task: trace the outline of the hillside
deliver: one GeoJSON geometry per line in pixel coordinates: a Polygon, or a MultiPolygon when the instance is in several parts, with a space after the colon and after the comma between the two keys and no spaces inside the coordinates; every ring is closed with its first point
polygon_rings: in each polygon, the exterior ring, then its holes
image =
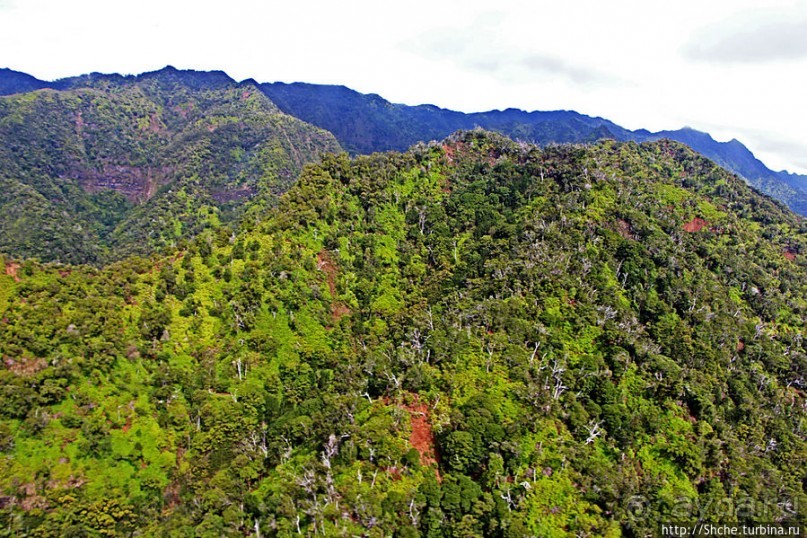
{"type": "Polygon", "coordinates": [[[419,141],[439,140],[458,130],[470,130],[478,127],[501,132],[513,138],[540,144],[596,141],[605,135],[620,140],[630,139],[630,132],[602,118],[594,118],[570,111],[536,112],[529,113],[515,109],[468,114],[427,105],[411,106],[390,103],[378,95],[364,95],[342,86],[303,84],[266,83],[259,85],[260,89],[284,111],[333,132],[345,149],[354,154],[364,154],[390,150],[403,151],[419,141]]]}
{"type": "Polygon", "coordinates": [[[259,86],[283,111],[334,133],[344,148],[354,154],[364,154],[378,151],[403,150],[419,141],[439,140],[460,129],[472,129],[477,127],[502,133],[511,138],[541,145],[556,143],[579,143],[611,138],[620,141],[649,141],[667,138],[681,142],[747,180],[750,185],[788,205],[796,213],[807,216],[807,176],[772,171],[756,158],[746,147],[736,140],[724,143],[716,142],[710,135],[689,128],[655,133],[645,130],[631,131],[602,118],[591,117],[571,111],[529,112],[513,109],[466,114],[427,105],[411,106],[390,103],[377,95],[365,95],[341,86],[273,83],[259,86]]]}
{"type": "Polygon", "coordinates": [[[129,259],[102,270],[6,260],[0,274],[0,507],[0,531],[9,535],[288,536],[655,536],[662,521],[805,522],[807,451],[804,426],[807,365],[807,224],[682,144],[668,141],[537,148],[477,130],[401,153],[359,157],[331,156],[305,169],[300,179],[261,220],[251,220],[236,236],[205,229],[185,248],[161,257],[129,259]]]}
{"type": "Polygon", "coordinates": [[[736,139],[726,142],[717,142],[708,134],[689,128],[685,128],[674,131],[663,131],[656,133],[636,132],[633,139],[640,141],[658,140],[666,138],[682,142],[727,169],[739,175],[755,188],[785,203],[793,212],[807,217],[807,176],[772,171],[754,156],[752,152],[736,139]]]}
{"type": "Polygon", "coordinates": [[[199,73],[168,68],[134,77],[114,75],[90,75],[54,82],[46,89],[0,97],[0,251],[49,261],[103,263],[134,253],[145,253],[192,237],[206,227],[231,222],[240,215],[243,202],[256,196],[270,197],[285,191],[306,163],[315,161],[321,153],[340,150],[332,135],[285,114],[252,85],[240,85],[221,72],[199,73]]]}
{"type": "Polygon", "coordinates": [[[6,68],[0,68],[0,95],[8,95],[18,93],[23,93],[45,88],[52,86],[49,82],[42,81],[28,74],[16,71],[6,68]]]}
{"type": "MultiPolygon", "coordinates": [[[[644,129],[632,131],[602,118],[587,116],[573,111],[527,112],[517,109],[497,110],[467,114],[428,105],[410,106],[392,103],[375,94],[362,94],[346,87],[300,83],[287,84],[279,82],[259,84],[249,79],[245,84],[257,86],[286,113],[318,126],[334,134],[345,149],[355,155],[392,150],[403,151],[418,142],[441,139],[458,130],[480,128],[499,132],[514,139],[539,144],[592,142],[606,138],[622,141],[644,142],[666,138],[683,143],[748,181],[750,185],[782,202],[799,215],[807,215],[807,176],[769,169],[739,141],[717,142],[708,134],[688,128],[653,133],[644,129]]],[[[97,78],[120,82],[133,78],[119,75],[86,75],[50,82],[10,69],[0,69],[0,95],[22,93],[44,88],[62,90],[75,87],[97,78]]],[[[192,72],[198,86],[202,81],[232,84],[233,80],[221,72],[192,72]]]]}

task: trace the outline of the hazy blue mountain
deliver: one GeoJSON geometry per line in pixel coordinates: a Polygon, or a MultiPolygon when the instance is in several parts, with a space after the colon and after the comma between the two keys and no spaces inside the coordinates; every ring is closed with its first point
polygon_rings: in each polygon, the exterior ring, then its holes
{"type": "Polygon", "coordinates": [[[689,128],[684,128],[679,130],[648,133],[637,132],[636,140],[657,140],[665,138],[671,139],[684,143],[720,165],[746,179],[751,185],[785,203],[796,213],[807,215],[807,177],[786,172],[774,172],[757,159],[751,151],[736,139],[726,142],[715,141],[709,134],[689,128]]]}
{"type": "MultiPolygon", "coordinates": [[[[257,86],[281,111],[333,133],[343,148],[353,155],[392,150],[403,151],[418,141],[439,140],[458,130],[472,129],[478,127],[502,133],[516,140],[539,144],[591,142],[602,139],[631,140],[640,142],[668,138],[685,144],[745,179],[749,184],[784,203],[796,213],[807,215],[807,176],[771,170],[739,141],[717,142],[707,133],[688,128],[653,133],[644,129],[631,131],[603,118],[589,116],[572,111],[525,111],[516,109],[498,110],[475,113],[464,113],[429,105],[410,106],[392,103],[376,94],[363,94],[343,86],[322,85],[302,83],[273,83],[259,84],[250,79],[240,84],[248,86],[257,86]]],[[[17,71],[0,68],[0,96],[46,88],[66,90],[137,81],[160,80],[162,84],[178,84],[197,90],[219,88],[235,84],[223,71],[186,71],[167,67],[156,72],[137,75],[100,74],[96,73],[47,82],[17,71]]]]}
{"type": "Polygon", "coordinates": [[[7,95],[32,91],[43,88],[50,87],[50,83],[38,79],[28,74],[16,71],[6,68],[0,68],[0,95],[7,95]]]}
{"type": "Polygon", "coordinates": [[[777,172],[777,177],[787,184],[795,189],[803,191],[807,191],[807,175],[795,174],[784,170],[777,172]]]}
{"type": "Polygon", "coordinates": [[[285,112],[332,132],[344,148],[355,154],[404,149],[419,141],[440,139],[457,130],[479,127],[499,132],[517,140],[539,144],[587,142],[610,138],[622,141],[648,141],[667,138],[681,142],[742,177],[751,185],[788,205],[795,212],[807,216],[807,177],[785,172],[773,172],[760,161],[739,141],[717,142],[708,134],[689,128],[655,133],[645,130],[631,131],[603,118],[587,116],[573,111],[527,112],[515,109],[466,114],[429,105],[410,106],[392,103],[374,94],[362,94],[342,86],[273,83],[260,85],[261,90],[285,112]]]}
{"type": "Polygon", "coordinates": [[[570,111],[527,112],[515,109],[467,114],[430,105],[410,106],[392,103],[375,94],[362,94],[343,86],[332,86],[301,83],[274,83],[259,85],[263,92],[285,112],[330,131],[335,135],[345,149],[354,154],[365,154],[379,151],[404,150],[416,142],[440,139],[458,130],[480,127],[501,132],[511,137],[541,144],[592,141],[605,137],[627,140],[632,138],[629,131],[605,119],[592,117],[570,111]]]}

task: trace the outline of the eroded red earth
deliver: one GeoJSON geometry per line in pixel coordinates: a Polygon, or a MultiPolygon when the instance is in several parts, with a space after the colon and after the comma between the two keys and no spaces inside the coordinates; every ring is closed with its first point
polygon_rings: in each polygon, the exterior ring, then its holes
{"type": "Polygon", "coordinates": [[[683,230],[686,232],[691,233],[699,232],[710,224],[705,220],[698,217],[694,218],[683,226],[683,230]]]}
{"type": "Polygon", "coordinates": [[[7,262],[5,266],[5,274],[12,277],[18,283],[20,280],[18,273],[20,266],[19,264],[11,262],[7,262]]]}
{"type": "Polygon", "coordinates": [[[350,313],[350,309],[343,303],[337,300],[336,285],[336,280],[338,273],[338,269],[329,252],[322,250],[317,255],[317,267],[326,274],[326,281],[332,298],[331,305],[331,312],[334,319],[338,321],[342,317],[350,313]]]}

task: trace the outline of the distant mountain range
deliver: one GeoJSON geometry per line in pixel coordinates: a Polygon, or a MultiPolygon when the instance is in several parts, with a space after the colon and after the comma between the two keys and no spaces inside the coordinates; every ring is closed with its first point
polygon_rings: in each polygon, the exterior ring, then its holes
{"type": "MultiPolygon", "coordinates": [[[[255,85],[284,112],[333,133],[343,148],[355,155],[390,150],[402,151],[419,141],[439,140],[458,130],[480,128],[502,133],[514,139],[538,144],[591,142],[605,138],[641,142],[666,138],[681,142],[740,176],[753,186],[788,205],[795,212],[807,216],[807,176],[770,169],[739,141],[718,142],[708,134],[690,128],[653,132],[643,129],[632,131],[603,118],[589,116],[572,111],[539,111],[527,112],[517,109],[498,110],[475,113],[464,113],[428,105],[411,106],[392,103],[375,94],[363,94],[343,86],[321,85],[302,83],[258,83],[251,79],[240,84],[255,85]]],[[[49,82],[40,80],[30,75],[8,69],[0,69],[0,96],[46,88],[62,90],[76,87],[99,77],[119,82],[132,78],[119,75],[86,75],[49,82]]],[[[193,81],[198,90],[211,85],[235,84],[234,80],[221,71],[205,72],[185,71],[185,82],[193,81]]]]}
{"type": "Polygon", "coordinates": [[[199,72],[167,68],[134,76],[95,73],[48,82],[17,71],[0,68],[0,224],[0,251],[48,260],[102,263],[133,253],[144,253],[194,235],[201,229],[237,218],[245,208],[244,202],[260,194],[278,195],[286,190],[304,165],[325,152],[345,150],[354,155],[405,149],[420,141],[442,140],[453,132],[478,128],[498,132],[516,140],[545,146],[560,143],[590,143],[603,139],[644,142],[667,138],[683,143],[745,179],[752,186],[787,205],[794,212],[807,216],[807,176],[771,171],[739,141],[717,142],[709,134],[686,128],[669,132],[630,131],[608,120],[571,111],[527,112],[515,109],[466,114],[429,105],[411,106],[394,104],[375,94],[362,94],[342,86],[236,81],[221,71],[199,72]]]}
{"type": "Polygon", "coordinates": [[[689,128],[654,133],[646,130],[631,131],[603,118],[589,116],[572,111],[527,112],[516,109],[466,114],[429,105],[411,106],[390,103],[376,94],[362,94],[345,87],[296,83],[260,84],[261,90],[283,111],[332,132],[344,148],[355,154],[392,150],[404,150],[417,141],[440,139],[459,129],[472,129],[477,127],[502,133],[513,139],[538,144],[593,142],[600,139],[611,138],[621,141],[645,142],[666,138],[681,142],[745,179],[749,184],[788,205],[795,212],[807,216],[807,176],[772,171],[759,160],[740,141],[717,142],[708,134],[689,128]]]}

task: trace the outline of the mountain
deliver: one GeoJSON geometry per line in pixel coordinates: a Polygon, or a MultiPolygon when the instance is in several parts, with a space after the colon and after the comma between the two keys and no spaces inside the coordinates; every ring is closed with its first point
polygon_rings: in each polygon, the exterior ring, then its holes
{"type": "Polygon", "coordinates": [[[50,87],[50,83],[38,79],[28,74],[16,71],[6,68],[0,68],[0,95],[8,95],[18,93],[24,93],[50,87]]]}
{"type": "MultiPolygon", "coordinates": [[[[807,192],[807,175],[796,174],[786,171],[780,171],[775,175],[782,181],[799,193],[807,192]]],[[[799,209],[798,213],[804,214],[804,212],[799,209]]]]}
{"type": "Polygon", "coordinates": [[[670,141],[537,147],[476,130],[406,151],[355,157],[331,155],[305,168],[299,180],[271,207],[231,235],[205,228],[191,242],[148,260],[133,257],[102,269],[3,259],[0,266],[0,526],[6,535],[111,536],[655,536],[663,523],[805,523],[807,455],[805,424],[807,364],[807,223],[682,144],[670,141]]]}
{"type": "Polygon", "coordinates": [[[180,71],[169,67],[159,71],[133,76],[91,74],[50,83],[46,89],[0,97],[0,251],[64,262],[104,263],[134,253],[146,254],[157,248],[192,237],[203,228],[233,221],[241,215],[244,201],[259,195],[267,200],[288,188],[306,163],[315,161],[321,153],[341,150],[331,134],[283,113],[253,85],[237,83],[221,72],[180,71]]]}
{"type": "Polygon", "coordinates": [[[363,154],[391,150],[404,151],[417,142],[441,139],[458,130],[469,130],[477,127],[498,131],[514,138],[527,139],[538,144],[596,141],[600,134],[607,133],[612,137],[621,140],[628,140],[630,132],[602,118],[594,118],[570,111],[538,112],[529,113],[515,109],[468,114],[440,108],[430,105],[410,106],[390,103],[376,94],[367,95],[358,93],[343,86],[333,86],[298,83],[265,83],[259,85],[260,89],[285,112],[333,132],[345,149],[354,154],[363,154]]]}
{"type": "Polygon", "coordinates": [[[258,84],[250,79],[239,84],[222,72],[179,71],[171,67],[137,76],[91,74],[48,82],[8,69],[0,70],[0,95],[9,94],[0,105],[0,140],[5,150],[0,152],[0,251],[52,260],[101,264],[134,253],[144,254],[199,232],[203,227],[232,222],[241,216],[242,201],[255,196],[271,197],[286,189],[303,165],[324,151],[338,151],[340,145],[354,155],[391,150],[403,151],[416,142],[440,139],[459,129],[482,128],[497,131],[518,140],[540,144],[591,142],[602,139],[645,141],[669,138],[686,144],[747,180],[751,185],[783,202],[798,214],[807,215],[807,177],[770,170],[738,141],[719,143],[706,134],[690,129],[657,132],[627,130],[610,121],[569,111],[529,112],[514,109],[468,114],[426,105],[412,107],[390,103],[377,95],[364,95],[344,87],[306,84],[258,84]],[[233,107],[239,88],[258,89],[269,98],[260,104],[261,113],[243,103],[233,107]],[[211,132],[200,131],[199,115],[229,117],[211,132]],[[281,112],[331,132],[340,142],[291,120],[281,112]],[[104,118],[85,129],[82,114],[104,118]],[[194,110],[194,116],[178,116],[177,110],[186,105],[194,110]],[[39,102],[29,106],[27,93],[38,90],[39,102]],[[204,151],[214,151],[216,157],[203,164],[204,151]],[[274,141],[258,151],[254,150],[266,138],[274,141]],[[240,115],[252,115],[249,122],[239,122],[240,115]],[[189,143],[203,153],[186,150],[189,143]]]}
{"type": "Polygon", "coordinates": [[[656,133],[647,133],[637,132],[636,140],[656,140],[667,138],[684,143],[715,162],[745,179],[757,189],[783,202],[795,212],[802,215],[807,215],[807,176],[772,171],[760,161],[741,143],[735,139],[728,142],[717,142],[708,134],[689,128],[674,131],[663,131],[656,133]]]}
{"type": "Polygon", "coordinates": [[[364,154],[377,151],[404,150],[416,142],[440,139],[459,129],[471,129],[478,127],[499,132],[514,139],[542,145],[557,143],[589,142],[609,138],[621,141],[633,140],[638,142],[666,138],[682,142],[740,176],[756,188],[785,203],[796,213],[807,216],[807,177],[771,171],[736,139],[726,143],[715,142],[710,135],[689,128],[655,133],[646,130],[630,131],[602,118],[591,117],[571,111],[529,112],[514,109],[467,114],[427,105],[411,106],[390,103],[377,95],[365,95],[341,86],[302,84],[269,83],[260,85],[261,90],[284,111],[333,133],[344,148],[354,154],[364,154]]]}

